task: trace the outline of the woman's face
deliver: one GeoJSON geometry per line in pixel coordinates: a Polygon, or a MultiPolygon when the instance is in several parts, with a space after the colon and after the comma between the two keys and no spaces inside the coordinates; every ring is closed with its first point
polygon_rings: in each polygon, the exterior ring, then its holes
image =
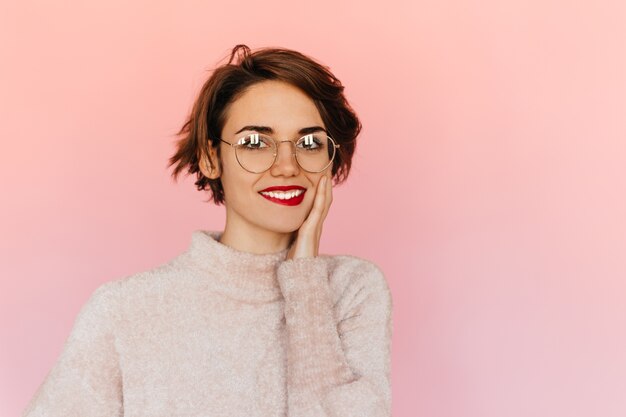
{"type": "MultiPolygon", "coordinates": [[[[312,207],[318,182],[324,175],[330,178],[332,165],[321,173],[310,173],[301,169],[293,155],[296,147],[288,143],[281,143],[278,147],[276,161],[270,169],[263,173],[251,173],[243,169],[237,161],[234,148],[224,142],[220,142],[222,159],[221,179],[224,191],[227,214],[227,227],[242,232],[269,231],[279,233],[290,233],[298,230],[307,217],[312,207]],[[261,195],[260,191],[272,186],[295,186],[305,187],[304,197],[300,204],[291,206],[274,202],[261,195]]],[[[304,92],[289,84],[278,81],[264,81],[251,86],[227,108],[226,120],[222,133],[222,139],[234,143],[246,134],[255,133],[267,134],[277,141],[288,140],[295,141],[303,135],[300,131],[304,128],[319,127],[325,129],[322,119],[314,103],[304,92]],[[254,127],[264,127],[272,129],[268,132],[254,127]]]]}

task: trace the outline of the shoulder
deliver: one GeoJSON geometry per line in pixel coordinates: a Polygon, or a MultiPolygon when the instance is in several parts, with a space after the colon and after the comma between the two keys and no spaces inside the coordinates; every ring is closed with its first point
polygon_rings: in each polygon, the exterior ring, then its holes
{"type": "Polygon", "coordinates": [[[163,300],[168,294],[173,295],[186,278],[188,274],[187,270],[179,267],[175,259],[168,262],[143,271],[138,272],[107,281],[101,284],[92,292],[89,303],[102,304],[117,309],[131,308],[135,305],[144,303],[148,300],[163,300]]]}
{"type": "Polygon", "coordinates": [[[158,288],[162,287],[171,281],[174,275],[175,270],[170,263],[169,263],[158,266],[113,280],[107,283],[113,286],[117,286],[119,291],[123,293],[131,293],[140,290],[147,290],[151,288],[158,288]]]}
{"type": "Polygon", "coordinates": [[[94,290],[92,291],[87,300],[83,304],[74,320],[74,324],[68,343],[73,343],[79,340],[85,341],[94,339],[99,334],[105,332],[112,332],[115,327],[119,317],[119,284],[110,281],[101,284],[94,290]]]}
{"type": "Polygon", "coordinates": [[[75,321],[75,327],[74,334],[81,338],[92,337],[91,334],[114,334],[120,337],[130,329],[132,330],[137,323],[144,323],[156,314],[167,300],[171,300],[180,285],[176,286],[176,268],[169,262],[150,269],[104,282],[96,287],[82,307],[75,321]]]}
{"type": "Polygon", "coordinates": [[[333,290],[337,298],[336,302],[340,304],[344,304],[344,307],[353,307],[360,304],[367,303],[374,303],[380,305],[389,310],[392,309],[393,300],[388,282],[381,268],[374,262],[366,259],[351,255],[335,255],[333,256],[325,256],[329,265],[329,283],[333,290]]]}
{"type": "Polygon", "coordinates": [[[382,269],[374,262],[366,259],[351,255],[336,255],[332,256],[326,256],[330,271],[330,275],[332,279],[348,282],[357,285],[366,286],[380,290],[384,290],[389,291],[388,283],[382,269]]]}

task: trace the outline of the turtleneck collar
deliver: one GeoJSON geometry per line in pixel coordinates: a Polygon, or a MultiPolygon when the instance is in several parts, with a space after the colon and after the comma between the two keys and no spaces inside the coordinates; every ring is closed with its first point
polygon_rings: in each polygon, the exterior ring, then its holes
{"type": "Polygon", "coordinates": [[[223,231],[197,230],[192,233],[191,242],[186,252],[191,260],[200,270],[204,276],[210,276],[221,289],[238,298],[256,300],[277,298],[281,293],[278,281],[276,271],[280,263],[286,259],[288,248],[277,252],[265,254],[257,254],[238,250],[219,242],[223,231]]]}

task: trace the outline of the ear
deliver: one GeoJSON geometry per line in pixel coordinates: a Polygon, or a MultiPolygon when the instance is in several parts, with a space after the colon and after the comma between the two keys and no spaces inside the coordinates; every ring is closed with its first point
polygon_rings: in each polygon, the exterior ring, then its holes
{"type": "Polygon", "coordinates": [[[209,142],[209,157],[202,151],[201,156],[199,162],[199,167],[204,176],[211,179],[218,179],[221,175],[221,167],[218,160],[217,153],[213,146],[209,142]],[[213,163],[212,167],[209,162],[209,158],[213,163]]]}

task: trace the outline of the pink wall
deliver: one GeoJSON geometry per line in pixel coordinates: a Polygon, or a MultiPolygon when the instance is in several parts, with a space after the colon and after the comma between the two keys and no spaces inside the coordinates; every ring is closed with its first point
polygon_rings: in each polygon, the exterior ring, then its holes
{"type": "Polygon", "coordinates": [[[0,344],[0,416],[19,414],[57,358],[79,308],[99,284],[156,266],[186,249],[193,229],[223,227],[224,210],[203,203],[190,178],[174,185],[165,166],[173,147],[173,138],[207,72],[235,44],[291,47],[316,57],[337,73],[365,126],[349,182],[336,188],[323,240],[323,253],[348,253],[372,259],[384,269],[394,296],[393,413],[396,417],[626,416],[626,147],[626,2],[529,1],[336,2],[324,0],[299,4],[271,0],[216,7],[213,2],[117,1],[97,2],[3,2],[0,6],[0,91],[1,185],[0,344]]]}

